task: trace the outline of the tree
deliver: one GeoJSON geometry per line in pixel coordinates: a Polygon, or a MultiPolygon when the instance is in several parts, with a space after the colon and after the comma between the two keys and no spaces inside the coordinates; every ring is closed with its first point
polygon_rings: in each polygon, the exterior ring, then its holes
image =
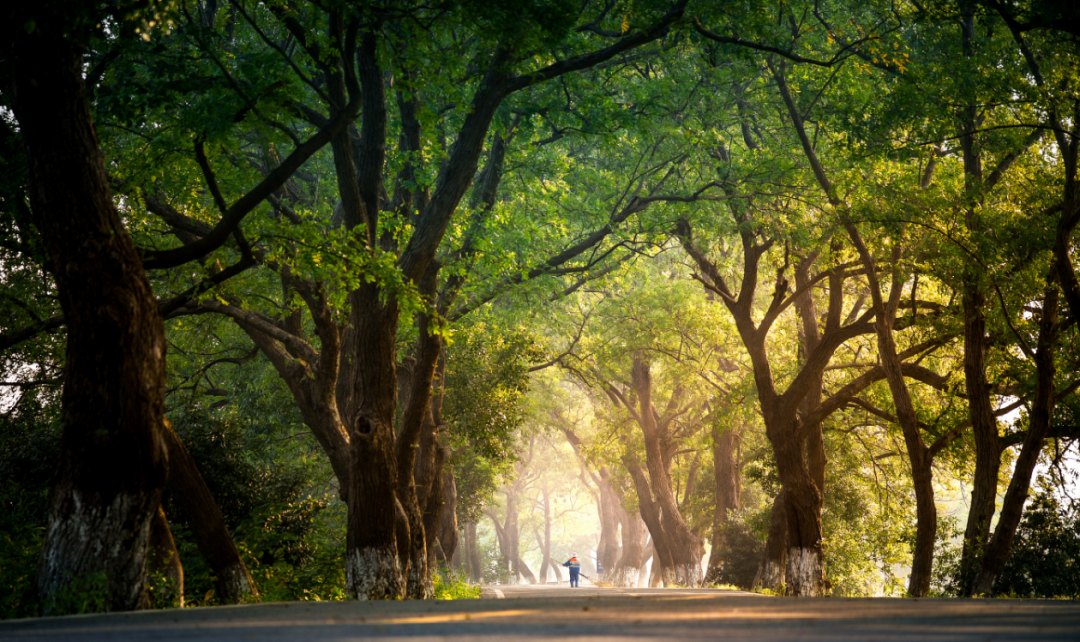
{"type": "MultiPolygon", "coordinates": [[[[5,41],[12,44],[5,66],[5,94],[17,120],[28,163],[30,210],[34,226],[41,234],[68,328],[62,420],[65,426],[60,473],[51,501],[48,531],[38,571],[38,591],[47,612],[73,583],[88,581],[101,584],[110,610],[134,610],[144,591],[148,539],[167,474],[167,457],[162,437],[165,340],[161,314],[137,252],[115,208],[82,77],[83,51],[95,20],[105,19],[91,11],[70,16],[61,2],[6,11],[5,41]]],[[[132,15],[141,22],[147,17],[132,15]]]]}

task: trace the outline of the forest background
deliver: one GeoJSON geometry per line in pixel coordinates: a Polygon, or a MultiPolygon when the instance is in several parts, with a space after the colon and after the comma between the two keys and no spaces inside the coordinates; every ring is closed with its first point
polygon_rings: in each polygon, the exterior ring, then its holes
{"type": "Polygon", "coordinates": [[[1075,500],[1079,282],[1074,265],[1080,113],[1080,11],[1067,1],[705,2],[646,0],[595,2],[54,2],[4,9],[0,203],[0,579],[2,616],[272,600],[465,596],[471,582],[554,581],[573,550],[614,585],[729,585],[787,595],[1080,595],[1080,516],[1075,500]]]}

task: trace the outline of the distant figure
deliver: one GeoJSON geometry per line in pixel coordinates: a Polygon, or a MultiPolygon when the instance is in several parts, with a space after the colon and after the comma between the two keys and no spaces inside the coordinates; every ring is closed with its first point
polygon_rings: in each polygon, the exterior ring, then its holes
{"type": "Polygon", "coordinates": [[[603,567],[601,562],[597,557],[596,562],[596,566],[597,574],[598,578],[603,575],[604,571],[604,567],[603,567]]]}
{"type": "Polygon", "coordinates": [[[561,565],[569,569],[570,581],[571,587],[579,587],[580,563],[575,553],[573,553],[568,561],[567,561],[561,565]]]}

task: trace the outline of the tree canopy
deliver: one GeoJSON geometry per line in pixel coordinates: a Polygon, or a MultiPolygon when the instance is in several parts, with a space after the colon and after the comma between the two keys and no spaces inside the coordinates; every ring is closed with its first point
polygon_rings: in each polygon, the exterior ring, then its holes
{"type": "Polygon", "coordinates": [[[587,571],[618,585],[731,585],[790,595],[1071,595],[1076,585],[1046,569],[1076,567],[1075,484],[1080,292],[1073,235],[1080,220],[1080,32],[1075,8],[1039,0],[711,2],[706,0],[359,2],[200,0],[84,4],[53,0],[7,7],[0,67],[0,447],[2,616],[268,599],[429,598],[445,593],[449,575],[503,582],[560,580],[561,555],[588,550],[587,571]]]}

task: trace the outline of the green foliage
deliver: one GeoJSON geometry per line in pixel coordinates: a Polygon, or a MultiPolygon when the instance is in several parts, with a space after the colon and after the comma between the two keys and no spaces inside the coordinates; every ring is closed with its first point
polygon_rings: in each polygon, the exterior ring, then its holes
{"type": "MultiPolygon", "coordinates": [[[[42,405],[37,394],[25,393],[0,418],[0,619],[38,615],[39,611],[33,580],[44,539],[47,518],[49,493],[54,482],[60,447],[60,430],[55,418],[56,404],[42,405]]],[[[78,590],[66,594],[66,603],[57,606],[67,609],[80,608],[78,590]]],[[[95,602],[87,596],[86,607],[91,608],[95,602]]]]}
{"type": "Polygon", "coordinates": [[[74,579],[52,599],[42,606],[42,611],[56,615],[99,613],[107,611],[108,602],[107,579],[104,572],[100,572],[74,579]]]}
{"type": "Polygon", "coordinates": [[[465,578],[452,570],[440,568],[433,573],[434,591],[434,599],[445,600],[478,599],[482,592],[481,586],[469,584],[465,578]]]}
{"type": "MultiPolygon", "coordinates": [[[[1074,507],[1060,500],[1050,486],[1044,483],[1042,488],[1030,498],[1016,533],[1013,547],[1005,567],[995,583],[993,596],[1029,598],[1080,598],[1080,574],[1076,571],[1080,565],[1080,517],[1074,507]]],[[[942,531],[939,536],[938,551],[935,557],[934,588],[936,594],[944,596],[958,596],[961,583],[960,545],[962,533],[954,521],[943,521],[942,531]]]]}
{"type": "Polygon", "coordinates": [[[476,323],[453,333],[447,350],[443,410],[443,416],[449,425],[448,444],[456,451],[450,461],[455,473],[458,495],[458,517],[463,521],[477,521],[482,505],[488,502],[515,460],[515,432],[525,420],[527,409],[525,396],[529,388],[528,366],[541,358],[532,335],[521,329],[504,330],[485,323],[476,323]]]}
{"type": "MultiPolygon", "coordinates": [[[[223,512],[227,523],[264,601],[344,599],[344,555],[345,507],[338,499],[318,489],[325,474],[318,459],[299,456],[295,448],[281,448],[272,429],[261,435],[251,424],[252,417],[241,414],[240,418],[222,419],[204,411],[192,410],[177,419],[176,427],[223,512]]],[[[191,538],[189,526],[167,496],[166,512],[174,517],[172,527],[185,571],[185,586],[192,605],[213,604],[214,578],[191,538]]]]}
{"type": "Polygon", "coordinates": [[[994,594],[1022,597],[1062,597],[1072,599],[1080,599],[1080,512],[1055,496],[1052,489],[1045,488],[1033,495],[1026,508],[1016,535],[1012,551],[1004,570],[994,585],[994,594]]]}
{"type": "Polygon", "coordinates": [[[939,525],[935,548],[934,564],[931,585],[931,594],[942,597],[958,595],[960,586],[961,556],[962,551],[960,543],[963,532],[956,517],[945,517],[939,520],[939,525]]]}
{"type": "Polygon", "coordinates": [[[165,572],[148,570],[145,589],[149,608],[154,609],[177,608],[181,607],[180,599],[181,595],[176,579],[168,576],[165,572]]]}
{"type": "MultiPolygon", "coordinates": [[[[734,34],[784,52],[837,64],[805,65],[701,37],[685,20],[660,42],[589,70],[514,93],[495,113],[493,130],[510,143],[499,191],[490,211],[468,202],[447,223],[439,279],[464,278],[458,299],[438,325],[447,345],[440,436],[456,478],[459,519],[477,522],[536,435],[558,441],[559,420],[581,429],[585,467],[604,468],[632,512],[637,502],[621,458],[642,456],[643,442],[626,409],[604,393],[626,383],[633,357],[651,361],[655,405],[685,408],[673,424],[671,479],[684,517],[701,533],[713,522],[711,429],[740,429],[744,468],[743,509],[724,527],[723,583],[749,586],[767,534],[770,501],[780,489],[751,368],[720,292],[704,293],[670,231],[683,218],[734,290],[742,288],[743,232],[764,243],[757,296],[747,291],[755,320],[790,293],[793,263],[812,255],[821,269],[859,269],[830,198],[842,200],[878,257],[903,248],[897,283],[908,289],[896,330],[898,349],[940,339],[917,363],[946,377],[948,391],[909,382],[925,442],[950,439],[934,456],[935,475],[968,478],[975,442],[968,431],[948,437],[969,415],[963,389],[963,293],[972,281],[997,298],[987,303],[987,379],[1010,396],[1031,396],[1035,370],[1020,346],[1033,342],[1039,315],[1031,303],[1044,288],[1067,166],[1051,135],[1028,142],[1050,113],[1074,113],[1076,53],[1050,28],[1074,13],[1043,0],[1006,4],[1033,27],[1025,36],[1046,77],[1037,82],[994,6],[976,3],[975,31],[960,38],[958,4],[794,0],[782,3],[703,3],[692,14],[715,33],[734,34]],[[833,188],[824,195],[777,94],[771,69],[782,69],[833,188]],[[974,185],[963,153],[970,141],[996,184],[974,185]],[[560,373],[531,374],[530,368],[559,356],[560,373]],[[560,251],[587,239],[588,251],[563,262],[560,251]],[[967,108],[978,114],[978,133],[962,136],[967,108]],[[915,190],[931,161],[934,180],[915,190]]],[[[324,119],[326,86],[304,44],[329,45],[323,5],[295,2],[288,11],[311,39],[298,39],[271,13],[276,3],[237,4],[213,19],[209,4],[125,0],[117,3],[11,3],[4,34],[35,37],[71,32],[87,45],[88,78],[100,63],[91,105],[122,215],[139,247],[163,249],[179,245],[171,224],[145,211],[152,196],[199,224],[214,225],[222,216],[191,150],[201,145],[227,204],[238,200],[324,119]]],[[[231,303],[282,326],[295,319],[305,340],[319,350],[312,320],[284,275],[316,282],[338,328],[349,321],[349,292],[373,282],[406,320],[430,305],[398,268],[399,252],[413,237],[418,198],[398,199],[397,184],[431,191],[497,46],[506,48],[505,74],[525,74],[637,32],[671,7],[667,1],[455,0],[446,4],[399,3],[381,28],[377,56],[389,85],[384,201],[376,246],[332,221],[339,186],[330,149],[318,151],[276,195],[291,211],[263,204],[244,220],[242,234],[257,252],[257,266],[203,296],[231,303]],[[420,150],[406,152],[395,144],[406,128],[396,105],[412,100],[421,126],[420,150]]],[[[265,599],[342,599],[345,516],[330,469],[282,379],[235,322],[208,315],[169,320],[168,411],[221,507],[265,599]]],[[[910,560],[914,518],[905,448],[888,387],[880,382],[859,393],[863,407],[842,407],[824,424],[828,457],[823,516],[827,571],[834,595],[902,594],[896,571],[910,560]]],[[[0,419],[0,617],[33,613],[32,583],[58,451],[57,386],[63,362],[63,338],[45,334],[0,356],[18,403],[0,419]]],[[[60,314],[42,243],[29,221],[24,148],[6,114],[0,169],[0,328],[5,333],[60,314]]],[[[1000,591],[1018,595],[1075,595],[1077,515],[1040,494],[1026,513],[1000,591]]],[[[543,451],[531,470],[575,528],[555,528],[554,546],[586,550],[595,540],[589,481],[566,477],[583,465],[563,446],[543,451]]],[[[777,389],[788,387],[807,360],[799,320],[790,308],[778,316],[765,344],[777,389]]],[[[213,579],[171,497],[165,503],[185,566],[190,604],[213,604],[213,579]]],[[[240,258],[240,235],[202,261],[150,276],[163,301],[240,258]]],[[[835,392],[879,361],[872,336],[849,337],[824,377],[826,393],[835,392]]],[[[940,522],[934,590],[953,591],[956,523],[940,522]]],[[[56,606],[73,613],[99,608],[99,578],[87,578],[56,606]]],[[[509,580],[488,528],[479,547],[488,580],[509,580]]],[[[840,294],[852,321],[865,310],[863,277],[854,274],[840,294]]],[[[1076,370],[1080,347],[1063,319],[1058,372],[1076,370]]],[[[439,574],[436,591],[449,600],[473,595],[459,577],[439,574]]],[[[1075,425],[1080,407],[1071,393],[1057,405],[1053,425],[1075,425]]],[[[397,333],[402,359],[416,343],[415,326],[405,321],[397,333]]],[[[823,313],[832,282],[823,278],[807,293],[823,313]]],[[[522,540],[532,539],[538,517],[522,516],[522,540]]],[[[348,21],[371,7],[341,4],[348,21]]],[[[539,485],[522,492],[536,506],[539,485]]]]}
{"type": "Polygon", "coordinates": [[[730,515],[729,520],[723,523],[720,536],[722,543],[720,557],[722,565],[715,577],[716,583],[731,585],[744,590],[751,590],[765,548],[771,511],[767,507],[763,510],[754,511],[744,510],[730,515]]]}

